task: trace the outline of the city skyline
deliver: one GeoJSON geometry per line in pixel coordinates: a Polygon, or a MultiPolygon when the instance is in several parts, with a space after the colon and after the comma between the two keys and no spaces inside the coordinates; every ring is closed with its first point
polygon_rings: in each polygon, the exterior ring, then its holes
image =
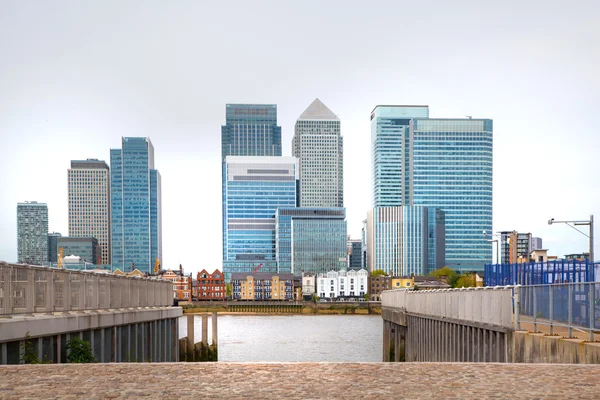
{"type": "Polygon", "coordinates": [[[68,15],[57,15],[50,3],[31,9],[13,2],[0,17],[0,37],[20,39],[0,41],[2,54],[12,54],[0,68],[4,80],[0,84],[0,145],[6,152],[0,163],[6,196],[0,198],[0,259],[13,262],[17,257],[15,204],[28,199],[49,204],[49,231],[68,233],[68,195],[65,173],[72,159],[106,159],[121,137],[150,136],[157,150],[157,163],[163,176],[164,266],[172,268],[181,264],[191,272],[220,266],[220,222],[221,194],[220,163],[220,133],[224,103],[277,103],[283,155],[289,155],[294,124],[299,114],[316,96],[333,109],[341,120],[344,143],[344,202],[348,217],[348,233],[356,239],[371,203],[369,113],[376,104],[429,104],[432,117],[488,117],[494,119],[494,231],[515,229],[544,239],[544,246],[558,255],[587,251],[587,239],[565,226],[547,226],[547,219],[587,219],[590,214],[600,215],[596,199],[600,194],[600,186],[593,174],[600,166],[594,151],[600,144],[595,132],[594,110],[600,106],[600,81],[594,72],[600,60],[591,31],[595,25],[593,14],[565,8],[558,14],[552,8],[525,4],[516,19],[510,6],[499,4],[486,11],[465,4],[443,5],[429,11],[425,27],[416,19],[401,27],[393,21],[398,12],[419,13],[426,10],[425,5],[386,5],[390,12],[378,14],[378,22],[363,20],[364,8],[357,5],[320,7],[320,17],[314,14],[315,3],[270,8],[239,3],[240,13],[229,13],[223,4],[210,7],[166,5],[139,13],[139,7],[114,3],[73,5],[68,15]],[[278,51],[278,56],[259,58],[253,48],[241,48],[234,39],[244,31],[255,32],[251,39],[268,53],[278,51]],[[392,40],[409,32],[414,54],[410,63],[401,52],[390,51],[392,40]],[[215,23],[197,24],[208,15],[212,21],[231,17],[235,33],[215,23]],[[189,213],[193,201],[213,212],[204,219],[189,213]],[[324,34],[333,36],[337,48],[314,46],[324,34]],[[201,260],[197,259],[197,243],[217,250],[201,260]],[[103,24],[114,31],[107,36],[83,28],[103,24]],[[324,32],[299,29],[311,17],[324,32]],[[133,24],[120,24],[117,15],[132,19],[133,24]],[[154,25],[158,20],[162,29],[151,32],[144,27],[154,25]],[[525,170],[530,180],[516,179],[525,170]],[[206,232],[197,232],[196,226],[209,226],[206,232]],[[297,57],[308,51],[313,57],[297,57]],[[273,37],[273,28],[282,32],[273,37]]]}

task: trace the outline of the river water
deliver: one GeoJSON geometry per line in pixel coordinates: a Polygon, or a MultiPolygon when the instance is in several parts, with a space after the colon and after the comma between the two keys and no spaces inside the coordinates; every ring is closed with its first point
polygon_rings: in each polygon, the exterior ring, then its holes
{"type": "MultiPolygon", "coordinates": [[[[377,362],[382,361],[382,317],[375,315],[224,315],[218,317],[219,361],[234,362],[377,362]]],[[[195,343],[201,341],[201,316],[194,316],[195,343]]],[[[180,318],[179,331],[179,338],[187,336],[187,316],[180,318]]],[[[211,322],[209,316],[208,335],[211,342],[211,322]]]]}

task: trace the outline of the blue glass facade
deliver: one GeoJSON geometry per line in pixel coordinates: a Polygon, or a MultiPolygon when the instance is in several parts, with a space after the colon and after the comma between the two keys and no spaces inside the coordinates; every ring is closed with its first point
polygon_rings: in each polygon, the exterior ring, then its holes
{"type": "Polygon", "coordinates": [[[226,104],[226,124],[222,126],[221,132],[222,148],[222,158],[224,161],[226,156],[281,156],[282,152],[281,145],[281,127],[277,125],[277,105],[240,104],[226,104]]]}
{"type": "Polygon", "coordinates": [[[277,209],[281,207],[295,207],[297,203],[297,159],[292,157],[243,157],[227,156],[224,165],[223,175],[225,178],[224,182],[223,239],[223,269],[228,281],[234,272],[251,273],[260,265],[260,272],[277,272],[275,229],[275,217],[277,209]]]}
{"type": "Polygon", "coordinates": [[[373,207],[410,205],[410,181],[411,144],[409,132],[410,119],[418,117],[429,118],[429,106],[378,106],[371,113],[372,170],[373,200],[373,207]]]}
{"type": "Polygon", "coordinates": [[[84,237],[58,237],[56,241],[56,246],[55,251],[59,252],[62,247],[63,253],[65,257],[72,255],[80,257],[84,261],[96,265],[101,265],[97,262],[101,260],[101,252],[100,247],[96,238],[84,237]]]}
{"type": "Polygon", "coordinates": [[[444,212],[438,209],[419,206],[396,206],[394,207],[376,207],[369,211],[367,221],[367,229],[369,254],[367,254],[369,270],[374,271],[380,269],[393,276],[426,275],[433,270],[443,267],[444,263],[444,243],[445,239],[444,224],[444,212]]]}
{"type": "Polygon", "coordinates": [[[446,235],[446,265],[456,270],[473,271],[483,271],[484,265],[492,261],[492,246],[483,235],[483,231],[492,232],[492,179],[493,127],[492,120],[486,119],[414,119],[411,125],[411,133],[413,145],[413,177],[412,204],[441,208],[445,213],[446,235]]]}
{"type": "Polygon", "coordinates": [[[152,144],[148,138],[135,137],[122,138],[122,149],[111,149],[111,217],[112,267],[127,271],[136,268],[143,272],[151,272],[154,266],[155,260],[162,258],[161,223],[161,210],[160,175],[158,171],[154,169],[154,150],[152,144]]]}
{"type": "Polygon", "coordinates": [[[346,269],[347,237],[347,227],[345,219],[345,208],[300,207],[302,208],[278,208],[276,215],[276,255],[279,272],[289,272],[298,274],[304,272],[318,273],[346,269]]]}

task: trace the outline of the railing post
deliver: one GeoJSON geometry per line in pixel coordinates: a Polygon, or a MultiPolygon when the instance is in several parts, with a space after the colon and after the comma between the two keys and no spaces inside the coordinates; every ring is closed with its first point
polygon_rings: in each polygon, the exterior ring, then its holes
{"type": "Polygon", "coordinates": [[[533,286],[532,288],[533,292],[533,327],[534,333],[537,333],[537,297],[536,292],[537,286],[533,286]]]}
{"type": "Polygon", "coordinates": [[[568,283],[568,312],[568,333],[570,339],[572,336],[572,289],[573,284],[572,283],[568,283]]]}
{"type": "Polygon", "coordinates": [[[589,335],[590,335],[589,339],[592,343],[594,341],[594,337],[595,319],[595,303],[594,298],[595,292],[594,283],[588,283],[589,287],[588,293],[589,309],[589,328],[590,330],[589,335]]]}
{"type": "Polygon", "coordinates": [[[550,335],[553,335],[553,298],[554,284],[550,284],[552,285],[549,285],[549,331],[550,335]]]}
{"type": "Polygon", "coordinates": [[[516,285],[514,288],[514,312],[515,318],[516,330],[521,330],[520,325],[520,285],[516,285]]]}

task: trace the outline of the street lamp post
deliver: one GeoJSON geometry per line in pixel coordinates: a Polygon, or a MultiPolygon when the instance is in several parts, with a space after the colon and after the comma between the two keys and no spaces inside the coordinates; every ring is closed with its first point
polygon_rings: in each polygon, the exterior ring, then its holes
{"type": "Polygon", "coordinates": [[[589,260],[593,265],[594,259],[594,222],[593,215],[590,215],[590,220],[562,221],[557,221],[553,218],[547,221],[549,225],[559,223],[564,223],[566,224],[588,238],[589,240],[589,260]],[[585,226],[589,226],[589,235],[574,227],[576,226],[585,226]]]}
{"type": "MultiPolygon", "coordinates": [[[[496,264],[500,264],[500,252],[499,254],[500,248],[500,239],[498,238],[494,239],[489,239],[488,242],[494,243],[495,241],[497,249],[496,256],[496,264]]],[[[488,235],[487,231],[484,230],[483,233],[484,237],[487,237],[488,235]]],[[[493,234],[493,232],[490,236],[493,238],[495,236],[499,237],[499,234],[493,234]]]]}

